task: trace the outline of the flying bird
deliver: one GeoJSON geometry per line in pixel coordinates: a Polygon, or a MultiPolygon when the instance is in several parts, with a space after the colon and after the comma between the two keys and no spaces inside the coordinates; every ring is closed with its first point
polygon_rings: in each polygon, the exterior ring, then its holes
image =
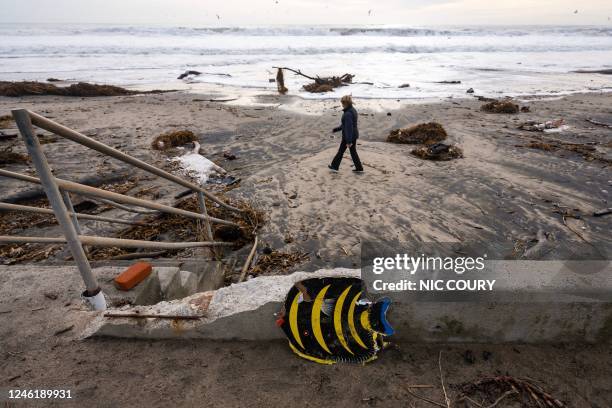
{"type": "Polygon", "coordinates": [[[578,10],[576,10],[575,9],[574,14],[578,14],[578,10]]]}
{"type": "Polygon", "coordinates": [[[368,16],[371,16],[372,11],[371,8],[368,12],[368,16]]]}
{"type": "Polygon", "coordinates": [[[220,20],[220,18],[219,14],[216,14],[217,19],[220,20]]]}

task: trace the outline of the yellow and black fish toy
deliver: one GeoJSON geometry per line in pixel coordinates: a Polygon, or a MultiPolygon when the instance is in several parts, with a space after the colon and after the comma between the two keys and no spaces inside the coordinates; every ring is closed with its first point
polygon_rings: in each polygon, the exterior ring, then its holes
{"type": "Polygon", "coordinates": [[[384,344],[383,337],[392,335],[394,331],[386,319],[386,314],[391,302],[387,297],[373,303],[363,297],[362,280],[354,278],[313,278],[296,283],[290,290],[277,320],[277,324],[287,336],[291,349],[300,357],[323,364],[332,364],[339,362],[367,363],[377,358],[377,354],[384,344]]]}

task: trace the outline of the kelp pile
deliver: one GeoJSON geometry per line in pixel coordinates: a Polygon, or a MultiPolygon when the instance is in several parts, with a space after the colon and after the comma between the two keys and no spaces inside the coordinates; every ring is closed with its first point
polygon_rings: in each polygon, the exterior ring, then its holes
{"type": "Polygon", "coordinates": [[[167,132],[156,137],[151,144],[151,147],[156,150],[165,150],[174,147],[181,146],[190,142],[197,141],[198,139],[196,135],[192,131],[186,130],[181,130],[179,131],[167,132]]]}
{"type": "Polygon", "coordinates": [[[426,146],[420,147],[411,151],[411,154],[422,159],[428,160],[441,161],[448,161],[454,159],[463,158],[463,153],[462,149],[458,147],[453,145],[449,145],[441,143],[437,143],[430,146],[426,146]]]}
{"type": "Polygon", "coordinates": [[[408,128],[398,129],[392,130],[387,138],[387,142],[402,144],[418,144],[431,145],[445,140],[448,136],[446,131],[442,125],[436,122],[431,122],[414,125],[408,128]]]}
{"type": "Polygon", "coordinates": [[[32,95],[51,95],[81,97],[112,96],[132,95],[140,92],[128,90],[120,87],[109,85],[103,85],[81,82],[64,87],[60,87],[53,84],[47,83],[27,81],[17,82],[0,81],[0,96],[12,97],[16,97],[32,95]]]}
{"type": "MultiPolygon", "coordinates": [[[[204,225],[198,220],[179,215],[163,213],[144,217],[139,225],[130,226],[120,231],[116,236],[117,238],[137,240],[187,242],[204,241],[204,225]]],[[[248,202],[231,202],[232,205],[243,211],[239,214],[217,205],[210,200],[206,200],[208,216],[223,219],[237,223],[241,228],[213,224],[213,233],[214,239],[234,243],[237,248],[241,247],[253,240],[255,232],[264,223],[264,213],[248,202]]],[[[102,260],[135,252],[135,249],[115,248],[102,248],[91,253],[94,259],[102,260]]],[[[199,203],[196,197],[188,197],[178,202],[174,207],[200,213],[199,203]]],[[[177,254],[179,250],[166,251],[167,255],[177,254]]]]}
{"type": "Polygon", "coordinates": [[[13,146],[8,146],[4,148],[0,148],[0,166],[19,163],[23,164],[29,162],[29,156],[22,154],[13,152],[13,146]]]}
{"type": "Polygon", "coordinates": [[[514,114],[519,113],[519,106],[511,101],[509,100],[494,100],[482,105],[481,110],[485,112],[492,113],[514,114]]]}
{"type": "Polygon", "coordinates": [[[264,275],[268,275],[285,273],[292,268],[308,260],[309,258],[308,254],[297,251],[291,252],[272,251],[268,254],[265,254],[258,258],[254,267],[251,269],[249,273],[255,276],[264,275]]]}

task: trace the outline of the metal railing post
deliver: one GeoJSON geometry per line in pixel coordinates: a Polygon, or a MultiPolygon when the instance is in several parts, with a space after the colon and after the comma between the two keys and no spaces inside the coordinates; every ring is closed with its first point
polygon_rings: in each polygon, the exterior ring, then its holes
{"type": "Polygon", "coordinates": [[[69,192],[60,189],[60,192],[62,196],[64,203],[66,206],[68,211],[71,216],[74,227],[78,235],[82,235],[82,233],[76,214],[76,212],[73,205],[70,197],[69,192]]]}
{"type": "Polygon", "coordinates": [[[40,179],[41,183],[60,226],[64,233],[67,243],[84,282],[86,290],[83,295],[88,299],[90,305],[96,310],[103,310],[107,308],[104,299],[97,281],[91,269],[90,265],[78,236],[77,230],[71,220],[59,189],[41,147],[38,139],[34,132],[29,112],[23,109],[12,110],[12,113],[40,179]]]}
{"type": "MultiPolygon", "coordinates": [[[[213,241],[213,235],[210,222],[208,219],[204,219],[204,225],[205,239],[209,241],[213,241]]],[[[203,215],[208,216],[206,205],[205,197],[202,192],[198,192],[198,201],[200,209],[203,215]]],[[[218,250],[215,248],[209,248],[209,249],[213,257],[218,257],[218,250]]]]}

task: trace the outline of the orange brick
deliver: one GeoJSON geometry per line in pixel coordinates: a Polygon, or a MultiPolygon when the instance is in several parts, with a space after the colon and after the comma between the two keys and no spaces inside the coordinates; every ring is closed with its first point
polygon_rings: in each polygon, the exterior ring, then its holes
{"type": "Polygon", "coordinates": [[[146,278],[152,271],[152,264],[145,262],[138,262],[128,268],[115,278],[115,283],[117,287],[121,290],[127,291],[131,289],[146,278]]]}

